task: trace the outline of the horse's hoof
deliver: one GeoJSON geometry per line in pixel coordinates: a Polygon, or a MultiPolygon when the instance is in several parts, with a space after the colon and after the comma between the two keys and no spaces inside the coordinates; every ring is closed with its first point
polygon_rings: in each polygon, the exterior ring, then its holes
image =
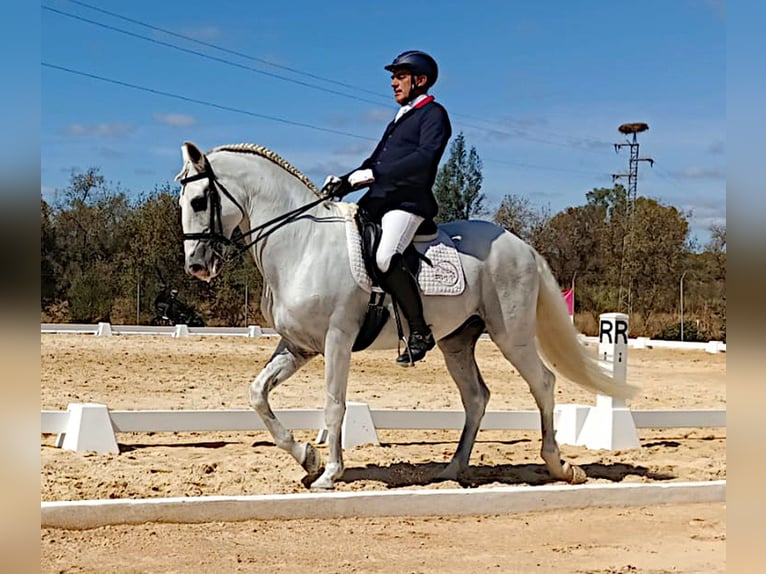
{"type": "Polygon", "coordinates": [[[327,491],[334,490],[334,480],[328,476],[324,474],[309,485],[310,490],[315,491],[327,491]]]}
{"type": "Polygon", "coordinates": [[[587,476],[584,470],[580,466],[571,465],[572,475],[568,482],[571,484],[581,484],[587,482],[587,476]]]}
{"type": "Polygon", "coordinates": [[[321,456],[318,450],[312,445],[306,442],[303,462],[301,465],[310,477],[314,478],[320,474],[322,465],[321,456]]]}
{"type": "Polygon", "coordinates": [[[435,480],[438,481],[458,481],[459,471],[457,467],[449,463],[443,470],[436,475],[435,480]]]}

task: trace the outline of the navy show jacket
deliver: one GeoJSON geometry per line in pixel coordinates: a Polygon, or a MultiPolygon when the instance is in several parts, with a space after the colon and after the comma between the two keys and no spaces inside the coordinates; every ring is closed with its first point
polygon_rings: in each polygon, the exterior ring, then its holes
{"type": "Polygon", "coordinates": [[[371,169],[375,180],[358,203],[374,219],[379,221],[383,214],[394,209],[400,209],[432,220],[436,215],[439,209],[432,190],[441,158],[451,135],[451,125],[445,108],[429,98],[403,115],[398,122],[391,121],[370,157],[365,160],[358,169],[371,169]]]}

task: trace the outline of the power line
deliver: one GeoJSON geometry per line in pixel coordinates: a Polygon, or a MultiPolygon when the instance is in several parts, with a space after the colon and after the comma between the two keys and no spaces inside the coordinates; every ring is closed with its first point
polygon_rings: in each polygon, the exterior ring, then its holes
{"type": "MultiPolygon", "coordinates": [[[[369,90],[350,84],[287,66],[279,64],[241,52],[233,50],[168,30],[145,22],[112,12],[96,6],[77,0],[67,0],[70,2],[93,10],[143,27],[160,32],[204,46],[266,65],[281,69],[297,74],[313,78],[357,91],[363,92],[380,97],[385,97],[375,91],[369,90]]],[[[387,100],[389,96],[385,96],[387,100]]]]}
{"type": "MultiPolygon", "coordinates": [[[[382,102],[371,100],[304,82],[236,63],[200,52],[125,30],[44,5],[43,9],[109,30],[218,62],[332,94],[380,106],[382,102]]],[[[78,0],[67,0],[67,1],[140,26],[233,55],[309,77],[334,84],[389,100],[390,97],[363,88],[322,76],[275,63],[211,43],[203,41],[97,7],[78,0]]],[[[465,122],[458,122],[459,124],[469,128],[534,142],[566,148],[573,148],[586,152],[600,153],[600,150],[584,147],[576,143],[563,143],[519,133],[510,132],[499,128],[490,120],[462,113],[452,112],[452,116],[465,118],[494,125],[490,127],[479,126],[465,122]]],[[[546,130],[537,130],[543,133],[548,133],[556,137],[564,137],[575,142],[581,142],[591,146],[606,146],[611,144],[590,138],[581,138],[546,130]]]]}
{"type": "MultiPolygon", "coordinates": [[[[312,125],[307,123],[294,121],[211,102],[127,82],[43,61],[41,65],[48,68],[124,87],[217,109],[290,125],[369,141],[377,141],[377,139],[341,130],[312,125]]],[[[510,165],[523,168],[576,173],[593,176],[601,176],[605,174],[572,169],[551,167],[497,159],[487,158],[481,160],[486,162],[510,165]]]]}
{"type": "Polygon", "coordinates": [[[259,113],[214,103],[156,89],[142,86],[66,67],[48,63],[43,61],[40,65],[53,69],[133,89],[180,100],[226,111],[241,114],[309,129],[361,139],[375,141],[375,139],[345,131],[322,127],[259,113]]]}
{"type": "Polygon", "coordinates": [[[220,63],[271,77],[277,79],[348,98],[375,104],[380,106],[379,102],[363,98],[349,94],[315,85],[299,80],[289,78],[270,72],[263,71],[253,67],[233,62],[197,51],[145,36],[106,24],[105,24],[47,6],[43,5],[43,9],[60,15],[90,24],[115,32],[190,54],[220,63]]]}
{"type": "Polygon", "coordinates": [[[487,159],[482,158],[482,161],[487,161],[495,163],[510,165],[519,167],[549,171],[556,171],[561,172],[574,173],[591,176],[607,177],[611,174],[604,172],[599,173],[567,168],[561,168],[537,165],[520,162],[516,162],[507,160],[487,159]]]}

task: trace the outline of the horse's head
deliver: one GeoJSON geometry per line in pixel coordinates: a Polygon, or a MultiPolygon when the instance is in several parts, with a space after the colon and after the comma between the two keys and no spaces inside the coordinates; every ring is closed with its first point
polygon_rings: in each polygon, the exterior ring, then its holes
{"type": "Polygon", "coordinates": [[[185,142],[182,147],[183,168],[175,179],[183,185],[179,201],[181,209],[181,220],[183,232],[186,272],[202,280],[210,281],[220,272],[225,258],[224,253],[225,247],[231,244],[231,235],[246,215],[244,210],[215,174],[207,157],[193,143],[185,142]]]}

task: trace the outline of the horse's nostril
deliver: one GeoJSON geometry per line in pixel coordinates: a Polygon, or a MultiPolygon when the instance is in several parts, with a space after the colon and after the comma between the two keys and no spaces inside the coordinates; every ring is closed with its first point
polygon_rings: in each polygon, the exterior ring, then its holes
{"type": "Polygon", "coordinates": [[[202,265],[198,264],[194,264],[190,265],[189,269],[191,273],[196,273],[200,272],[204,270],[204,268],[202,265]]]}

